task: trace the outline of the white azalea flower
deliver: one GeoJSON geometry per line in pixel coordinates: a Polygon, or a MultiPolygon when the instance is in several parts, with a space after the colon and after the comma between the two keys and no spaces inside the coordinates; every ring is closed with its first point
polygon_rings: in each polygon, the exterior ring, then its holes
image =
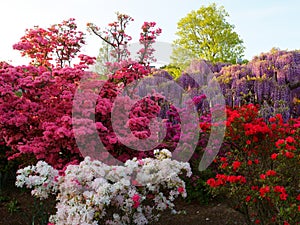
{"type": "Polygon", "coordinates": [[[59,176],[58,171],[43,161],[39,161],[36,166],[31,166],[18,170],[16,185],[22,187],[32,188],[32,194],[40,198],[46,198],[51,194],[57,194],[57,213],[49,218],[49,222],[58,225],[64,225],[81,224],[85,225],[108,224],[118,225],[131,224],[136,224],[140,225],[149,223],[157,220],[160,215],[156,212],[170,209],[176,212],[174,203],[173,202],[179,195],[186,196],[185,186],[184,181],[178,176],[185,172],[189,177],[191,174],[190,164],[176,161],[171,159],[172,153],[166,149],[154,151],[156,159],[148,158],[137,160],[136,158],[129,160],[122,166],[109,166],[97,160],[92,161],[90,157],[86,157],[79,165],[69,165],[65,171],[65,176],[59,176]],[[106,210],[110,207],[115,207],[119,211],[111,216],[106,210]],[[184,191],[179,194],[178,187],[183,187],[184,191]]]}

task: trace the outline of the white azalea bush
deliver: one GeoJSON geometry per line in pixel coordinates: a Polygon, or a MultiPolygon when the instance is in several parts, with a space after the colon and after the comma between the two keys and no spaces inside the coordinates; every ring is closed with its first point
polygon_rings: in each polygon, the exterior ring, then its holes
{"type": "Polygon", "coordinates": [[[139,160],[135,158],[127,161],[123,166],[109,166],[99,161],[90,159],[90,157],[86,157],[79,165],[69,165],[65,171],[65,175],[59,175],[59,172],[46,163],[41,161],[35,166],[31,166],[18,170],[16,185],[22,187],[32,188],[32,194],[37,197],[44,199],[51,194],[57,195],[57,210],[56,214],[51,216],[48,224],[63,225],[85,225],[108,224],[112,225],[127,224],[147,224],[158,219],[162,211],[169,209],[176,214],[175,206],[173,202],[178,196],[186,197],[185,182],[178,176],[182,175],[191,176],[191,171],[189,163],[184,163],[171,159],[171,154],[167,149],[162,150],[155,150],[155,159],[147,158],[139,160]]]}

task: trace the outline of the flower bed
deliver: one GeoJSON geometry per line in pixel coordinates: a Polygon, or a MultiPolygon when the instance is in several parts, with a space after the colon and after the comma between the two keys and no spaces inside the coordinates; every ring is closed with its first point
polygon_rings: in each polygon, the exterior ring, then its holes
{"type": "Polygon", "coordinates": [[[138,160],[135,158],[126,162],[123,166],[109,166],[97,160],[92,161],[88,156],[78,165],[69,165],[61,176],[58,171],[43,161],[39,161],[36,166],[29,166],[19,170],[16,185],[22,187],[32,188],[32,195],[42,199],[48,198],[49,194],[57,195],[57,213],[49,218],[50,224],[64,225],[73,224],[91,224],[95,225],[99,223],[112,224],[147,224],[158,219],[159,213],[167,209],[171,209],[173,213],[176,213],[175,206],[173,202],[178,196],[186,197],[185,182],[178,176],[185,172],[191,177],[191,171],[188,163],[181,163],[171,159],[171,153],[167,150],[155,151],[156,159],[148,158],[138,160]]]}

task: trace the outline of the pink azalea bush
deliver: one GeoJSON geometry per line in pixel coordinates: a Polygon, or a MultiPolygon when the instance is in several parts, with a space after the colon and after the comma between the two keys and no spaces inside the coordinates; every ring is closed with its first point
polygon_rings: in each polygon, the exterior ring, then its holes
{"type": "MultiPolygon", "coordinates": [[[[90,127],[96,122],[97,130],[102,142],[111,154],[118,157],[124,162],[128,159],[140,155],[139,158],[147,156],[142,152],[132,154],[129,148],[124,147],[116,137],[111,124],[111,111],[116,96],[128,85],[134,81],[142,78],[150,73],[149,67],[135,62],[127,62],[125,66],[120,68],[109,76],[108,81],[100,81],[97,74],[85,71],[94,62],[95,58],[78,54],[84,42],[84,34],[77,30],[74,18],[46,29],[37,27],[26,31],[25,36],[13,47],[21,51],[22,55],[27,56],[33,59],[30,66],[13,66],[3,62],[0,65],[0,98],[1,125],[0,137],[11,149],[6,152],[8,159],[24,158],[23,163],[29,163],[35,160],[45,160],[56,168],[61,168],[70,163],[77,163],[83,159],[74,136],[74,129],[84,135],[90,131],[90,127]],[[81,88],[80,81],[84,76],[94,80],[94,84],[86,88],[91,90],[80,103],[82,107],[80,112],[85,119],[79,118],[72,118],[72,111],[77,107],[73,103],[75,91],[81,88]],[[97,86],[104,86],[98,97],[95,107],[91,109],[89,98],[94,95],[94,91],[97,86]],[[71,65],[71,60],[78,56],[79,63],[71,65]],[[87,117],[93,114],[95,121],[87,117]]],[[[159,113],[159,107],[156,102],[148,97],[135,104],[141,111],[135,110],[131,113],[128,125],[133,130],[136,137],[140,137],[149,135],[148,125],[151,119],[159,113]]],[[[153,23],[145,23],[142,43],[151,51],[145,54],[143,58],[151,57],[152,51],[150,49],[159,31],[152,33],[153,23]],[[148,30],[153,36],[148,37],[148,30]]],[[[91,154],[96,144],[85,139],[85,147],[90,148],[91,154]]],[[[124,106],[128,100],[123,98],[124,106]]]]}
{"type": "Polygon", "coordinates": [[[156,42],[157,37],[161,34],[162,30],[159,28],[155,28],[156,24],[155,22],[144,22],[141,27],[141,31],[139,41],[141,48],[137,53],[137,58],[132,60],[131,55],[132,54],[128,49],[129,43],[133,38],[128,34],[126,30],[128,26],[134,19],[130,16],[126,14],[116,13],[117,17],[116,21],[109,23],[106,29],[102,29],[94,24],[89,22],[87,25],[89,32],[95,35],[101,39],[104,44],[108,46],[109,52],[105,59],[111,59],[106,62],[101,62],[105,68],[106,67],[109,72],[113,72],[117,70],[127,66],[133,62],[138,62],[145,65],[149,65],[151,62],[155,62],[156,60],[152,53],[156,52],[152,45],[156,42]]]}

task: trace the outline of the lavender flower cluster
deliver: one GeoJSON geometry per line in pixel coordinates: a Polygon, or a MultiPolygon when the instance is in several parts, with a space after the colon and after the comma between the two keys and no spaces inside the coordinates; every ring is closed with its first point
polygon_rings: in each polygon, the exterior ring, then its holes
{"type": "MultiPolygon", "coordinates": [[[[273,49],[270,52],[262,54],[253,58],[249,63],[232,65],[224,64],[220,64],[213,65],[208,62],[205,62],[217,78],[219,83],[227,105],[231,107],[252,103],[253,104],[259,104],[261,107],[261,114],[266,120],[276,114],[281,113],[284,119],[298,117],[300,113],[300,51],[288,51],[273,49]]],[[[199,89],[199,85],[190,75],[195,73],[202,66],[203,68],[203,62],[199,61],[194,61],[186,72],[182,74],[177,81],[185,90],[195,93],[195,89],[199,89]]],[[[204,94],[198,91],[194,96],[204,94]]],[[[206,109],[201,110],[206,112],[206,109]]]]}

